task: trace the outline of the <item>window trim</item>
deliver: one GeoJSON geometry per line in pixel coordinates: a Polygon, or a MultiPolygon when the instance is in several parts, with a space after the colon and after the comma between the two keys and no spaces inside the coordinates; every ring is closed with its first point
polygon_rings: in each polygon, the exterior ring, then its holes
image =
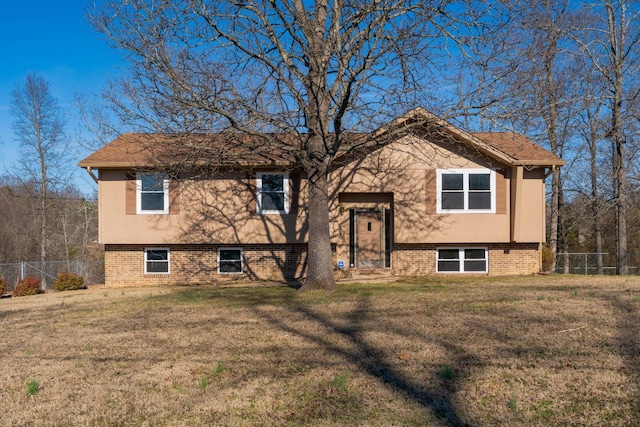
{"type": "Polygon", "coordinates": [[[289,174],[285,172],[258,172],[256,175],[256,212],[261,215],[278,214],[288,214],[290,209],[290,195],[289,174]],[[262,180],[264,175],[283,175],[283,181],[284,209],[282,210],[262,210],[262,180]]]}
{"type": "Polygon", "coordinates": [[[461,168],[454,168],[450,169],[437,169],[436,178],[436,213],[441,214],[449,214],[482,213],[486,214],[491,213],[496,213],[496,174],[495,170],[487,168],[473,168],[469,169],[461,168]],[[474,174],[488,174],[490,175],[490,183],[491,205],[491,209],[469,209],[469,175],[474,174]],[[463,174],[464,209],[442,209],[442,176],[448,174],[463,174]]]}
{"type": "Polygon", "coordinates": [[[164,174],[156,173],[142,173],[138,172],[136,175],[136,213],[144,215],[147,214],[169,214],[169,180],[164,174]],[[142,207],[142,178],[145,176],[155,176],[162,177],[163,181],[163,196],[164,210],[143,210],[142,207]]]}
{"type": "Polygon", "coordinates": [[[144,275],[155,275],[159,274],[164,275],[169,275],[171,271],[170,264],[171,266],[171,249],[164,247],[146,247],[144,250],[144,275]],[[167,272],[148,272],[148,263],[149,261],[147,257],[149,251],[167,251],[167,258],[166,262],[167,266],[167,272]]]}
{"type": "MultiPolygon", "coordinates": [[[[239,247],[219,247],[217,250],[217,270],[218,274],[244,274],[244,253],[243,248],[239,247]],[[220,270],[220,254],[221,250],[238,250],[240,253],[240,257],[239,259],[241,268],[239,272],[224,272],[220,270]]],[[[226,260],[229,261],[231,260],[226,260]]]]}
{"type": "Polygon", "coordinates": [[[489,271],[489,252],[488,247],[471,246],[459,247],[436,247],[435,265],[436,273],[445,274],[487,274],[489,271]],[[478,249],[484,250],[484,255],[485,267],[484,271],[464,271],[464,264],[465,260],[467,260],[464,256],[464,251],[469,250],[480,250],[478,249]],[[441,260],[439,256],[440,250],[458,250],[458,255],[459,267],[457,271],[439,271],[439,262],[447,259],[441,260]]]}

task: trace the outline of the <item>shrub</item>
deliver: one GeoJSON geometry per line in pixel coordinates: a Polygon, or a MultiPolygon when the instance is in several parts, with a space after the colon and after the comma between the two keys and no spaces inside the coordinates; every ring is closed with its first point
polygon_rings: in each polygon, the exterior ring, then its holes
{"type": "Polygon", "coordinates": [[[39,277],[31,276],[27,276],[18,282],[13,292],[13,296],[20,296],[35,295],[40,292],[40,286],[41,280],[39,277]]]}
{"type": "Polygon", "coordinates": [[[5,294],[8,290],[8,285],[7,281],[3,278],[0,278],[0,295],[1,295],[5,294]]]}
{"type": "Polygon", "coordinates": [[[555,255],[551,249],[547,246],[545,245],[542,249],[542,271],[545,272],[551,272],[554,259],[555,255]]]}
{"type": "Polygon", "coordinates": [[[85,289],[83,277],[70,273],[65,272],[63,273],[59,273],[56,280],[52,284],[53,289],[59,291],[85,289]]]}

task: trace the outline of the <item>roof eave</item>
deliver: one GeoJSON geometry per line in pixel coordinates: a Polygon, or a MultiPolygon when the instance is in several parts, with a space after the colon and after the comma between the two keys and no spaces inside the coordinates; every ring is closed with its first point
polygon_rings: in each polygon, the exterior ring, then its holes
{"type": "Polygon", "coordinates": [[[77,164],[78,167],[85,168],[89,167],[95,169],[117,169],[137,167],[143,167],[143,165],[130,162],[92,162],[82,161],[77,164]]]}
{"type": "MultiPolygon", "coordinates": [[[[147,168],[157,168],[160,164],[169,167],[176,166],[170,163],[153,163],[131,162],[92,162],[82,161],[77,164],[77,166],[82,168],[103,169],[124,169],[147,168]]],[[[254,168],[281,167],[295,167],[300,166],[290,162],[282,161],[260,162],[260,163],[245,161],[239,161],[235,162],[223,163],[215,166],[224,167],[237,166],[254,168]]],[[[206,162],[192,162],[190,166],[197,167],[202,167],[213,166],[206,162]]]]}
{"type": "Polygon", "coordinates": [[[564,160],[553,161],[537,160],[518,160],[513,163],[513,166],[523,166],[552,167],[561,167],[567,164],[564,160]]]}

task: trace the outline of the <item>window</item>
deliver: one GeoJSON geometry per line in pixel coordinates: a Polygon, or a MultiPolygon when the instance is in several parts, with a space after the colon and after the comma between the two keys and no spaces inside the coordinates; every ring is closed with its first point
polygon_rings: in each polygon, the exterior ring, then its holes
{"type": "Polygon", "coordinates": [[[220,248],[218,251],[218,273],[225,274],[239,274],[243,273],[243,258],[242,249],[234,248],[220,248]]]}
{"type": "Polygon", "coordinates": [[[266,173],[257,173],[257,212],[261,214],[287,214],[289,210],[289,183],[288,174],[266,173]]]}
{"type": "Polygon", "coordinates": [[[164,175],[156,174],[137,174],[136,181],[137,179],[137,214],[167,214],[169,209],[168,196],[169,190],[168,180],[164,175]]]}
{"type": "Polygon", "coordinates": [[[145,261],[144,274],[169,274],[170,271],[169,266],[169,249],[163,248],[146,248],[145,251],[145,261]]]}
{"type": "Polygon", "coordinates": [[[453,170],[437,170],[437,213],[495,213],[495,172],[488,169],[455,169],[453,170]]]}
{"type": "Polygon", "coordinates": [[[488,271],[487,252],[487,248],[441,248],[437,250],[437,272],[466,272],[485,273],[488,271]]]}

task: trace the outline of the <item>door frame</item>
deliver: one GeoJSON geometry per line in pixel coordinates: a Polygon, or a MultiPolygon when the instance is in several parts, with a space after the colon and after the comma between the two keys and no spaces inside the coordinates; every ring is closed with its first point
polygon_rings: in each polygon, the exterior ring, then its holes
{"type": "Polygon", "coordinates": [[[392,211],[390,207],[382,206],[376,207],[355,207],[349,209],[349,266],[356,269],[360,268],[369,269],[373,267],[363,267],[358,265],[358,213],[369,212],[380,212],[380,265],[374,269],[379,268],[380,269],[391,268],[392,234],[392,211]]]}

